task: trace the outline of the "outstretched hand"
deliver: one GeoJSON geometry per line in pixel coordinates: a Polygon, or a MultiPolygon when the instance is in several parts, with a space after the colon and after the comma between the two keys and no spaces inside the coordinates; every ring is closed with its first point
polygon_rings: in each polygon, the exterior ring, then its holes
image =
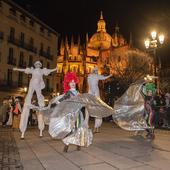
{"type": "Polygon", "coordinates": [[[13,71],[17,71],[17,68],[13,68],[13,71]]]}

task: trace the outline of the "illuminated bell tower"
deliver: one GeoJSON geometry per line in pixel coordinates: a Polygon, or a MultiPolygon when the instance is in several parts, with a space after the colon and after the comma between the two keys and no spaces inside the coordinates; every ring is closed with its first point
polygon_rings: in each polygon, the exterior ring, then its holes
{"type": "Polygon", "coordinates": [[[101,10],[101,14],[100,19],[97,24],[98,28],[97,27],[97,32],[106,32],[106,23],[103,18],[103,14],[101,10]]]}

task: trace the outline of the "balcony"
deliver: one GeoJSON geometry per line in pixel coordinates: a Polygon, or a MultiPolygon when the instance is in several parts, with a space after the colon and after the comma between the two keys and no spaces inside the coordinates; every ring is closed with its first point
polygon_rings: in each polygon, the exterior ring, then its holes
{"type": "Polygon", "coordinates": [[[13,36],[9,36],[8,38],[8,42],[14,45],[18,46],[19,44],[19,40],[18,40],[13,36]]]}
{"type": "Polygon", "coordinates": [[[11,65],[16,66],[16,58],[14,58],[11,56],[9,56],[8,59],[8,63],[7,64],[11,65]]]}
{"type": "Polygon", "coordinates": [[[32,45],[33,44],[28,44],[23,41],[17,39],[13,36],[9,36],[8,38],[8,42],[19,47],[32,52],[36,54],[37,52],[37,48],[32,45]]]}
{"type": "Polygon", "coordinates": [[[39,55],[44,57],[50,60],[53,60],[53,55],[52,55],[48,52],[41,50],[39,51],[39,55]]]}

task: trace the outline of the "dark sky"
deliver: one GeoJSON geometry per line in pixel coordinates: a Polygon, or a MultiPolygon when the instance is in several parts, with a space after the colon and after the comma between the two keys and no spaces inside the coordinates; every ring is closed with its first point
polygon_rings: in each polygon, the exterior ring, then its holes
{"type": "Polygon", "coordinates": [[[120,27],[120,31],[125,37],[128,41],[130,32],[132,32],[133,39],[134,45],[140,48],[144,48],[143,43],[145,38],[153,28],[160,32],[164,32],[166,39],[166,43],[164,49],[166,56],[170,51],[167,47],[169,46],[170,42],[169,34],[170,22],[170,0],[15,0],[13,1],[25,8],[29,6],[31,12],[53,28],[63,36],[72,34],[76,35],[80,34],[82,37],[87,31],[91,35],[96,32],[97,22],[99,19],[101,10],[103,11],[103,15],[107,25],[107,32],[111,34],[116,23],[118,23],[120,27]]]}

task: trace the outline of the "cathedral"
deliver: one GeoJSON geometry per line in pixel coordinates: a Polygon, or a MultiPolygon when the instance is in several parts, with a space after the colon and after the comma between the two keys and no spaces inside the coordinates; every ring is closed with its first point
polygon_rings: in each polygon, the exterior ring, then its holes
{"type": "Polygon", "coordinates": [[[74,42],[74,38],[72,36],[70,44],[68,40],[67,36],[65,40],[61,40],[60,52],[57,58],[57,68],[58,66],[57,81],[58,83],[56,88],[58,93],[62,93],[62,83],[64,75],[67,72],[72,71],[76,72],[80,79],[79,88],[80,92],[86,92],[87,86],[86,80],[87,76],[93,69],[96,65],[99,69],[99,73],[102,74],[105,72],[105,68],[109,68],[109,72],[116,77],[115,65],[111,63],[121,63],[117,66],[121,69],[124,69],[127,65],[119,60],[125,61],[126,53],[131,47],[131,37],[129,43],[125,40],[123,36],[120,34],[118,25],[116,26],[112,35],[108,34],[106,28],[106,23],[101,12],[100,18],[97,24],[97,31],[93,34],[91,38],[88,37],[88,34],[86,34],[86,39],[84,45],[82,45],[79,36],[77,44],[74,42]]]}

